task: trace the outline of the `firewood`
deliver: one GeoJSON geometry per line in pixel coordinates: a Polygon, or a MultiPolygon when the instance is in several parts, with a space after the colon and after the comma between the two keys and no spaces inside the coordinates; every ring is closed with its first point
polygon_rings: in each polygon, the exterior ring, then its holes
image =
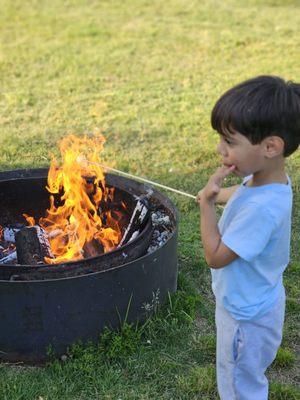
{"type": "Polygon", "coordinates": [[[126,209],[126,206],[121,202],[105,201],[101,201],[99,207],[98,212],[100,215],[109,211],[121,211],[126,209]]]}
{"type": "Polygon", "coordinates": [[[104,249],[102,244],[97,240],[93,239],[92,241],[85,243],[84,248],[83,246],[84,254],[84,258],[93,257],[100,255],[104,253],[104,249]]]}
{"type": "Polygon", "coordinates": [[[135,238],[143,228],[150,214],[148,198],[144,197],[143,198],[139,198],[137,202],[128,225],[120,242],[118,246],[119,247],[129,242],[135,238]]]}
{"type": "Polygon", "coordinates": [[[36,226],[27,227],[23,228],[15,234],[17,257],[19,265],[20,264],[30,265],[43,264],[45,257],[54,258],[54,256],[52,253],[46,232],[41,227],[36,225],[36,226]]]}
{"type": "Polygon", "coordinates": [[[86,182],[85,188],[86,192],[90,195],[94,195],[96,190],[96,186],[95,182],[96,176],[82,176],[82,177],[86,182]]]}

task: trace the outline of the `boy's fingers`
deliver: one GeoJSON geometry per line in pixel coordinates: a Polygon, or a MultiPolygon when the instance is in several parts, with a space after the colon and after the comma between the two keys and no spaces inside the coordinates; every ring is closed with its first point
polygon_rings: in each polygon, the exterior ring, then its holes
{"type": "Polygon", "coordinates": [[[225,176],[229,175],[235,168],[235,165],[230,165],[232,166],[225,166],[221,167],[222,171],[222,174],[225,176]]]}
{"type": "Polygon", "coordinates": [[[218,173],[219,171],[219,178],[223,179],[229,175],[230,173],[234,171],[235,167],[235,165],[230,165],[232,166],[227,167],[229,166],[224,166],[220,167],[218,173]]]}
{"type": "MultiPolygon", "coordinates": [[[[220,167],[216,170],[216,171],[211,177],[206,187],[207,189],[205,193],[205,197],[215,197],[219,193],[221,189],[222,181],[235,169],[235,165],[228,166],[224,165],[220,167]]],[[[201,189],[196,196],[195,201],[200,204],[204,189],[201,189]]]]}
{"type": "Polygon", "coordinates": [[[220,186],[216,184],[214,184],[212,188],[212,192],[215,194],[218,194],[220,191],[220,186]]]}
{"type": "Polygon", "coordinates": [[[196,202],[200,201],[201,200],[202,192],[203,194],[203,189],[202,189],[199,191],[198,192],[196,196],[196,202]]]}

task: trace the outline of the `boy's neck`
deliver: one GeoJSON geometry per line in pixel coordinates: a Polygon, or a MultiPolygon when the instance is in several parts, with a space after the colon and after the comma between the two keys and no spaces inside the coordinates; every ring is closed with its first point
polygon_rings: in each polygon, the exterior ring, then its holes
{"type": "Polygon", "coordinates": [[[260,186],[273,183],[277,183],[286,184],[288,183],[286,174],[285,169],[285,160],[282,156],[282,158],[278,159],[267,160],[270,162],[266,163],[266,168],[254,173],[252,178],[250,182],[249,181],[249,186],[260,186]]]}

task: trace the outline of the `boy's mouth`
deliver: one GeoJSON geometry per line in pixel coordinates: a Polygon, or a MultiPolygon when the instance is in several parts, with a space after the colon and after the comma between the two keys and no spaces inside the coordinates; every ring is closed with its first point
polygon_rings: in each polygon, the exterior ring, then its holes
{"type": "Polygon", "coordinates": [[[223,163],[223,164],[226,168],[230,168],[234,166],[234,168],[232,172],[234,174],[238,176],[242,175],[241,174],[241,170],[240,172],[239,170],[235,164],[231,164],[223,163]]]}
{"type": "Polygon", "coordinates": [[[234,166],[235,167],[233,172],[237,169],[235,165],[233,164],[229,164],[223,163],[224,166],[228,168],[230,168],[234,166]]]}

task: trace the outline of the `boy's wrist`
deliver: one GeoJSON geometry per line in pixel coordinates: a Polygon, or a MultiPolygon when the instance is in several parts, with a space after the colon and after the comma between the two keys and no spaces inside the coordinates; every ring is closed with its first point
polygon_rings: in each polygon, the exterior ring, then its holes
{"type": "Polygon", "coordinates": [[[214,207],[216,203],[217,197],[218,196],[216,196],[209,198],[203,197],[201,198],[200,205],[201,208],[210,207],[214,207]]]}

